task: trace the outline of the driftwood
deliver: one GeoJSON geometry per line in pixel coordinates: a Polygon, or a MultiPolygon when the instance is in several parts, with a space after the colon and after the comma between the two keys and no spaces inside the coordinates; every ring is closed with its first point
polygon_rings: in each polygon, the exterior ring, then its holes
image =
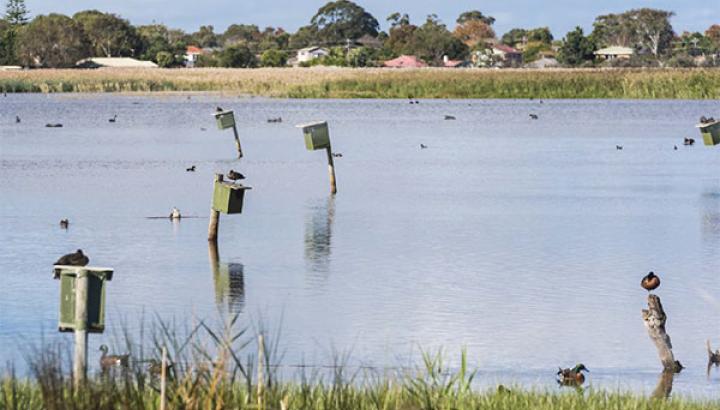
{"type": "Polygon", "coordinates": [[[664,370],[679,373],[683,368],[679,361],[675,360],[672,350],[672,346],[670,338],[665,329],[665,325],[667,318],[663,308],[659,297],[651,293],[648,297],[648,309],[642,309],[642,317],[651,339],[655,345],[658,351],[659,357],[663,366],[664,370]]]}

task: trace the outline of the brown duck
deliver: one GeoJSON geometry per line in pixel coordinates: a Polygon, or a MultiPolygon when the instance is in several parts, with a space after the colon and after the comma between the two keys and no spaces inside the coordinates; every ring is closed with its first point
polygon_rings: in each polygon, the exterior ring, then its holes
{"type": "Polygon", "coordinates": [[[641,282],[641,286],[648,291],[652,291],[660,286],[660,280],[658,276],[654,274],[654,272],[650,271],[646,276],[642,278],[641,282]]]}
{"type": "Polygon", "coordinates": [[[89,263],[89,259],[86,255],[85,256],[80,248],[74,253],[66,254],[57,260],[54,264],[55,265],[83,266],[85,266],[89,263]]]}
{"type": "Polygon", "coordinates": [[[103,372],[105,372],[114,367],[118,367],[129,368],[129,354],[121,355],[108,355],[108,346],[102,344],[99,349],[102,353],[100,360],[100,366],[103,372]]]}
{"type": "Polygon", "coordinates": [[[581,372],[585,371],[590,372],[583,364],[577,364],[573,369],[568,368],[564,369],[560,368],[557,373],[557,380],[558,384],[566,386],[579,386],[583,384],[585,380],[585,375],[581,372]]]}

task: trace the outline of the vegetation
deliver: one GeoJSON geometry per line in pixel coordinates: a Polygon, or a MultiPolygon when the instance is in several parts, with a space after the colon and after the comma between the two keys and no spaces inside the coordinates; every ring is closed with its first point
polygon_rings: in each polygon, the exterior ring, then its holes
{"type": "Polygon", "coordinates": [[[213,91],[275,97],[314,98],[405,98],[412,96],[419,98],[545,98],[720,99],[720,71],[713,69],[614,69],[499,70],[459,69],[455,70],[433,69],[403,70],[372,69],[346,70],[321,68],[305,69],[279,69],[234,70],[222,69],[168,70],[147,69],[89,70],[33,70],[18,72],[0,72],[0,91],[15,92],[141,92],[164,91],[213,91]]]}
{"type": "Polygon", "coordinates": [[[92,376],[78,390],[74,389],[70,373],[69,349],[62,346],[40,346],[28,352],[29,378],[19,378],[11,366],[0,378],[0,408],[30,410],[72,410],[157,409],[160,405],[159,362],[163,346],[167,349],[168,359],[166,400],[171,409],[410,409],[481,409],[546,410],[579,409],[698,410],[720,409],[720,402],[683,399],[649,398],[630,394],[578,389],[573,388],[561,393],[530,391],[502,386],[483,391],[474,388],[475,372],[469,368],[466,353],[462,351],[459,368],[447,367],[443,352],[423,352],[422,365],[412,368],[360,368],[349,365],[349,354],[335,354],[328,366],[298,366],[294,372],[284,365],[278,339],[270,337],[262,325],[253,327],[264,336],[263,341],[247,327],[241,327],[236,315],[214,327],[203,321],[191,328],[177,330],[175,323],[157,319],[149,329],[141,325],[137,336],[123,330],[122,339],[113,350],[130,353],[131,359],[127,368],[114,367],[92,376]],[[262,352],[261,362],[255,352],[262,352]]]}

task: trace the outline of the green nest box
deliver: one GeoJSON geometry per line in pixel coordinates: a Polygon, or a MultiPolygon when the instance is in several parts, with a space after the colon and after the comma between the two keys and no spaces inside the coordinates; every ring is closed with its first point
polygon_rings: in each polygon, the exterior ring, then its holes
{"type": "Polygon", "coordinates": [[[247,187],[240,184],[236,184],[227,182],[215,182],[214,189],[212,206],[214,210],[228,214],[238,214],[242,212],[245,190],[251,189],[251,187],[247,187]]]}
{"type": "Polygon", "coordinates": [[[219,112],[212,114],[215,116],[218,129],[222,130],[224,129],[231,128],[235,126],[234,114],[232,110],[219,112]]]}
{"type": "Polygon", "coordinates": [[[327,122],[323,121],[319,122],[298,125],[297,128],[302,128],[304,135],[306,148],[309,150],[316,150],[325,149],[331,147],[327,122]]]}
{"type": "Polygon", "coordinates": [[[62,332],[71,332],[75,330],[76,284],[78,274],[82,271],[87,272],[88,282],[87,320],[86,327],[87,331],[91,333],[103,333],[105,326],[104,320],[105,312],[105,282],[111,280],[113,275],[113,269],[109,268],[69,266],[63,266],[57,265],[55,269],[55,278],[60,280],[60,309],[58,330],[62,332]]]}
{"type": "Polygon", "coordinates": [[[712,146],[720,144],[720,120],[714,122],[698,124],[696,127],[699,128],[705,145],[708,146],[712,146]]]}

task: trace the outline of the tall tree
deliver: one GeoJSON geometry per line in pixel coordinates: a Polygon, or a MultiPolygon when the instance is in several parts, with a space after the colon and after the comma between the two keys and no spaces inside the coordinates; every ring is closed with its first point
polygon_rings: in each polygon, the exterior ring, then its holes
{"type": "Polygon", "coordinates": [[[595,46],[591,40],[584,35],[582,28],[578,26],[572,31],[568,33],[564,39],[559,51],[558,60],[562,63],[571,66],[577,66],[594,59],[595,46]]]}
{"type": "Polygon", "coordinates": [[[417,30],[417,26],[411,24],[409,16],[406,14],[394,13],[387,17],[387,21],[391,24],[388,37],[384,43],[384,46],[389,54],[396,56],[404,54],[411,54],[415,52],[416,44],[415,31],[417,30]]]}
{"type": "Polygon", "coordinates": [[[80,24],[65,15],[57,14],[50,14],[46,16],[42,15],[37,17],[23,29],[18,40],[18,53],[21,60],[25,65],[53,68],[61,68],[72,67],[81,59],[88,56],[89,44],[80,24]]]}
{"type": "Polygon", "coordinates": [[[214,33],[214,27],[211,25],[204,25],[199,28],[199,30],[191,35],[192,41],[200,47],[217,47],[219,44],[219,36],[214,33]]]}
{"type": "Polygon", "coordinates": [[[669,49],[674,33],[669,20],[674,14],[673,12],[648,8],[630,10],[620,14],[611,14],[598,16],[593,24],[594,28],[591,37],[598,46],[624,46],[648,52],[657,57],[669,49]]]}
{"type": "Polygon", "coordinates": [[[328,3],[319,9],[317,13],[311,19],[310,24],[317,32],[318,40],[326,44],[344,44],[347,39],[356,39],[361,37],[366,34],[376,37],[379,29],[379,22],[369,13],[365,9],[351,1],[345,0],[338,0],[333,2],[328,3]]]}
{"type": "Polygon", "coordinates": [[[73,17],[82,27],[90,43],[91,51],[95,56],[105,56],[109,57],[118,56],[133,56],[136,52],[140,52],[141,42],[136,30],[129,22],[113,14],[100,12],[96,10],[87,10],[76,13],[73,17]]]}
{"type": "Polygon", "coordinates": [[[710,40],[713,46],[713,51],[720,51],[720,24],[714,24],[708,28],[705,32],[705,36],[710,40]]]}
{"type": "Polygon", "coordinates": [[[5,27],[0,29],[0,64],[13,65],[18,64],[17,51],[17,40],[20,29],[29,22],[28,13],[24,0],[8,0],[6,7],[6,12],[4,16],[5,27]]]}
{"type": "Polygon", "coordinates": [[[28,17],[29,13],[26,7],[24,0],[8,0],[6,6],[5,20],[7,20],[10,25],[19,26],[24,25],[28,23],[29,19],[28,17]]]}
{"type": "Polygon", "coordinates": [[[475,10],[462,13],[457,20],[457,26],[452,34],[466,45],[471,48],[481,45],[484,47],[486,42],[495,38],[495,33],[491,27],[495,20],[493,17],[483,15],[480,11],[475,10]]]}
{"type": "Polygon", "coordinates": [[[459,25],[469,21],[476,20],[481,21],[490,26],[494,24],[495,18],[490,16],[486,16],[481,12],[477,10],[473,10],[471,11],[467,11],[461,14],[456,21],[459,25]]]}
{"type": "Polygon", "coordinates": [[[184,55],[186,46],[190,40],[188,35],[181,30],[173,29],[169,29],[165,26],[161,24],[140,26],[136,29],[141,40],[141,53],[139,54],[142,59],[157,61],[158,54],[162,52],[167,52],[174,56],[176,62],[180,60],[180,56],[184,55]]]}
{"type": "Polygon", "coordinates": [[[414,32],[416,48],[415,51],[418,56],[430,64],[435,65],[441,65],[445,55],[453,59],[466,57],[468,50],[467,46],[449,32],[446,26],[433,14],[428,16],[425,23],[414,32]]]}

